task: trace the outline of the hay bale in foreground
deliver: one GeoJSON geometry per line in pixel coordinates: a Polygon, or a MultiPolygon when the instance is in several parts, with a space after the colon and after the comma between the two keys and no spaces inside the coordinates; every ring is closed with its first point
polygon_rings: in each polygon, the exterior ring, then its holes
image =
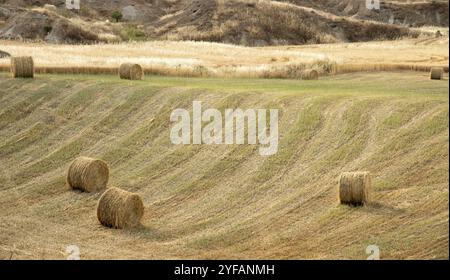
{"type": "Polygon", "coordinates": [[[141,80],[143,75],[143,71],[142,67],[138,64],[126,63],[120,65],[119,72],[119,76],[121,79],[136,80],[141,80]]]}
{"type": "Polygon", "coordinates": [[[87,192],[94,192],[99,191],[105,189],[109,178],[109,169],[107,165],[104,161],[87,157],[79,157],[73,161],[69,168],[67,176],[67,181],[72,189],[78,189],[87,192]]]}
{"type": "Polygon", "coordinates": [[[369,172],[345,172],[340,175],[339,182],[339,200],[341,204],[357,205],[357,206],[366,204],[369,200],[369,195],[371,188],[371,176],[369,172]]]}
{"type": "Polygon", "coordinates": [[[302,80],[317,80],[319,79],[319,75],[318,71],[312,69],[308,69],[303,71],[301,76],[302,80]]]}
{"type": "Polygon", "coordinates": [[[441,67],[432,67],[430,71],[430,79],[435,80],[441,80],[443,79],[444,69],[441,67]]]}
{"type": "Polygon", "coordinates": [[[123,229],[138,226],[144,213],[144,206],[142,200],[139,195],[117,188],[109,188],[100,198],[97,207],[97,215],[98,219],[102,225],[109,227],[123,229]]]}
{"type": "Polygon", "coordinates": [[[13,78],[33,78],[34,76],[34,63],[32,57],[11,57],[11,68],[10,66],[11,73],[13,78]]]}

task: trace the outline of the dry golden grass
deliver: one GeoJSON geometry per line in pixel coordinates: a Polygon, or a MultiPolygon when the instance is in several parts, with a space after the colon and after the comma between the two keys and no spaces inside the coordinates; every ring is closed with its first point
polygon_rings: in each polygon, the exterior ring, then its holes
{"type": "MultiPolygon", "coordinates": [[[[263,78],[299,78],[303,69],[310,68],[318,70],[320,74],[372,71],[410,70],[429,71],[431,66],[445,66],[448,72],[449,57],[448,50],[449,44],[448,37],[436,38],[427,38],[380,42],[268,47],[256,48],[204,42],[181,42],[163,41],[115,44],[87,45],[55,45],[40,43],[27,43],[0,41],[1,48],[15,56],[30,55],[35,59],[36,73],[55,73],[116,74],[121,63],[136,63],[143,66],[145,74],[156,74],[174,76],[263,78]]],[[[8,70],[9,59],[0,59],[0,70],[8,70]]]]}
{"type": "Polygon", "coordinates": [[[407,69],[423,71],[429,71],[430,66],[444,66],[448,72],[449,58],[449,41],[447,36],[441,38],[427,37],[416,39],[409,39],[393,41],[370,42],[364,43],[329,44],[317,45],[294,46],[278,47],[268,47],[268,49],[273,49],[291,51],[297,51],[305,53],[325,53],[330,60],[336,62],[337,66],[342,69],[337,71],[347,72],[356,67],[355,71],[375,71],[382,70],[386,71],[395,70],[405,70],[407,69]]]}

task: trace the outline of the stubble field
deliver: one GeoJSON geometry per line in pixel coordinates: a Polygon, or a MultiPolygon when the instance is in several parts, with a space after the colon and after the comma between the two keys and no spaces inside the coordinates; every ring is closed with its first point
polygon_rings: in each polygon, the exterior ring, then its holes
{"type": "Polygon", "coordinates": [[[431,81],[425,72],[386,72],[382,73],[355,73],[324,77],[318,81],[251,79],[188,78],[148,76],[142,81],[123,81],[114,76],[60,75],[37,75],[34,80],[12,79],[4,72],[0,78],[0,259],[65,259],[67,245],[80,247],[82,259],[187,259],[224,258],[253,259],[365,259],[367,245],[378,245],[383,259],[448,259],[449,103],[448,74],[443,81],[431,81]],[[170,143],[170,112],[176,108],[192,109],[193,100],[203,101],[205,108],[279,108],[279,153],[270,157],[261,157],[255,145],[197,145],[177,146],[170,143]],[[110,185],[138,193],[143,198],[146,209],[141,228],[126,230],[109,229],[100,225],[96,217],[96,204],[100,195],[70,191],[65,181],[66,172],[71,160],[80,155],[98,157],[108,162],[111,170],[110,185]],[[337,205],[337,178],[341,171],[366,170],[373,173],[373,202],[361,208],[337,205]]]}

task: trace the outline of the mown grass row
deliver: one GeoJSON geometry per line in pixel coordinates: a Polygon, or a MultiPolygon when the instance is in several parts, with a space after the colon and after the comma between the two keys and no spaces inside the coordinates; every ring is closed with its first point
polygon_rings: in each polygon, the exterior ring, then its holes
{"type": "MultiPolygon", "coordinates": [[[[300,79],[303,70],[309,68],[317,69],[321,75],[332,75],[361,72],[378,72],[401,71],[406,71],[429,72],[434,65],[400,64],[344,64],[322,63],[308,65],[306,64],[277,66],[272,66],[262,70],[254,70],[244,71],[232,68],[220,69],[211,68],[203,66],[187,67],[180,66],[176,67],[165,66],[145,67],[143,69],[145,75],[154,75],[174,77],[199,77],[222,78],[255,78],[278,79],[300,79]]],[[[118,67],[71,67],[57,66],[53,67],[45,66],[39,66],[35,67],[35,74],[54,74],[89,75],[118,75],[118,67]]],[[[7,65],[0,65],[0,72],[9,72],[11,68],[7,65]]],[[[443,66],[445,74],[449,72],[449,66],[443,66]]]]}
{"type": "Polygon", "coordinates": [[[8,226],[0,234],[7,246],[17,242],[19,249],[34,250],[47,245],[49,257],[58,258],[52,252],[68,242],[83,245],[85,259],[97,256],[109,257],[208,258],[365,258],[364,248],[373,242],[381,246],[383,258],[448,258],[448,226],[443,225],[448,219],[448,90],[446,81],[421,80],[424,75],[416,73],[391,73],[387,75],[373,73],[344,75],[316,81],[191,79],[160,77],[134,82],[122,81],[110,76],[62,76],[38,75],[35,80],[13,79],[0,76],[0,123],[4,123],[0,130],[0,199],[2,221],[17,224],[17,228],[8,226]],[[241,145],[225,146],[194,145],[176,146],[169,143],[170,111],[176,108],[192,109],[192,100],[199,100],[208,108],[277,108],[281,110],[279,152],[273,157],[259,158],[256,146],[241,145]],[[95,156],[107,160],[111,168],[110,184],[139,193],[145,201],[147,212],[143,219],[144,227],[133,231],[117,232],[101,228],[95,223],[95,198],[67,191],[64,180],[66,168],[72,159],[80,155],[95,156]],[[336,205],[335,176],[344,169],[366,169],[374,173],[373,205],[358,209],[336,205]],[[34,103],[29,112],[14,115],[11,109],[34,103]],[[20,232],[24,232],[36,238],[26,240],[20,232]],[[48,114],[55,120],[46,121],[48,114]]]}

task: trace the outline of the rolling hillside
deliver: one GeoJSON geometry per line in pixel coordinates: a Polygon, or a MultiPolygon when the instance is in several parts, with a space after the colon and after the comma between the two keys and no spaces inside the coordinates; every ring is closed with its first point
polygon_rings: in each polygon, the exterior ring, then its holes
{"type": "Polygon", "coordinates": [[[365,247],[374,243],[381,249],[381,259],[448,259],[449,233],[449,177],[449,102],[448,81],[430,81],[426,74],[409,72],[347,74],[327,77],[319,81],[225,79],[150,77],[138,82],[121,81],[112,76],[39,75],[33,80],[12,80],[3,72],[0,77],[0,259],[65,259],[68,245],[79,245],[82,259],[129,259],[142,258],[157,259],[212,258],[265,259],[269,258],[306,259],[366,259],[365,247]],[[203,145],[174,146],[170,142],[170,113],[176,108],[191,108],[194,100],[202,101],[205,108],[279,108],[280,145],[277,155],[265,158],[258,155],[258,146],[246,145],[215,146],[203,145]],[[100,195],[70,191],[65,182],[66,171],[71,161],[79,155],[99,157],[108,162],[111,170],[110,185],[139,193],[143,198],[146,208],[142,227],[131,230],[115,230],[102,227],[96,219],[96,204],[100,195]],[[368,170],[374,175],[373,204],[360,208],[337,205],[337,177],[341,171],[368,170]]]}
{"type": "Polygon", "coordinates": [[[413,1],[409,3],[394,1],[383,1],[379,10],[368,9],[364,0],[303,0],[281,1],[255,0],[133,0],[81,1],[81,8],[75,11],[66,9],[64,0],[45,1],[41,0],[1,0],[0,5],[0,39],[27,39],[38,40],[54,43],[79,43],[110,42],[134,40],[190,40],[228,43],[251,46],[351,42],[361,42],[415,37],[425,34],[433,37],[435,32],[448,33],[448,1],[413,1]],[[123,16],[119,23],[112,19],[112,12],[120,12],[123,16]],[[437,29],[432,31],[415,30],[425,26],[437,29]],[[51,8],[44,8],[44,4],[54,4],[51,8]]]}

